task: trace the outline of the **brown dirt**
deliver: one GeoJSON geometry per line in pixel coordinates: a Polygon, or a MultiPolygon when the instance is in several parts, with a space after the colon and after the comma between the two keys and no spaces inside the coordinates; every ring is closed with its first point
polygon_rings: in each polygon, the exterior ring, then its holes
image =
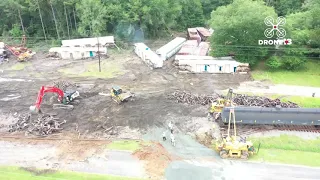
{"type": "Polygon", "coordinates": [[[168,166],[171,161],[180,159],[178,157],[174,157],[168,153],[165,149],[160,143],[156,142],[155,142],[150,145],[146,146],[142,148],[133,153],[133,155],[137,157],[141,160],[145,161],[145,168],[151,179],[162,179],[162,177],[164,177],[166,167],[168,166]]]}
{"type": "Polygon", "coordinates": [[[105,148],[107,143],[98,141],[99,142],[77,141],[61,141],[57,143],[56,143],[58,150],[57,155],[59,159],[59,160],[72,161],[82,161],[87,160],[85,159],[94,155],[98,155],[102,153],[105,148]]]}
{"type": "MultiPolygon", "coordinates": [[[[190,92],[202,94],[207,94],[211,93],[215,90],[219,90],[237,86],[243,81],[248,80],[248,76],[244,75],[216,74],[179,74],[174,70],[172,71],[166,67],[156,70],[151,70],[132,52],[116,52],[110,56],[106,61],[117,61],[121,60],[120,69],[125,69],[126,74],[114,78],[106,79],[86,77],[69,77],[57,71],[62,68],[74,68],[83,67],[83,63],[91,61],[98,62],[97,59],[77,60],[78,61],[44,59],[39,52],[24,70],[16,71],[10,70],[10,66],[15,65],[16,61],[10,62],[4,66],[0,65],[0,69],[4,69],[4,72],[0,74],[2,78],[20,78],[34,81],[30,82],[22,82],[18,81],[0,82],[0,98],[7,97],[12,94],[18,94],[22,97],[9,101],[0,101],[0,113],[1,117],[5,117],[9,114],[28,112],[29,106],[34,104],[40,87],[43,85],[50,85],[57,80],[64,80],[74,82],[80,85],[77,90],[80,92],[80,104],[76,105],[73,110],[53,110],[51,105],[47,103],[50,96],[45,96],[41,108],[44,113],[57,114],[57,118],[64,119],[68,122],[62,126],[63,130],[62,133],[71,132],[76,133],[75,128],[75,124],[77,124],[82,137],[92,134],[97,133],[102,137],[106,137],[110,135],[105,133],[103,128],[97,129],[98,126],[102,124],[107,128],[114,126],[127,127],[131,129],[136,129],[142,132],[154,126],[163,126],[167,119],[170,119],[171,115],[178,116],[184,116],[194,109],[194,107],[182,104],[178,104],[173,101],[166,99],[166,95],[177,89],[185,90],[190,92]],[[100,92],[108,92],[112,85],[117,85],[122,86],[124,90],[129,90],[136,94],[136,98],[132,101],[119,105],[115,104],[109,97],[99,95],[100,92]]],[[[115,137],[120,137],[121,131],[113,135],[115,137]]]]}

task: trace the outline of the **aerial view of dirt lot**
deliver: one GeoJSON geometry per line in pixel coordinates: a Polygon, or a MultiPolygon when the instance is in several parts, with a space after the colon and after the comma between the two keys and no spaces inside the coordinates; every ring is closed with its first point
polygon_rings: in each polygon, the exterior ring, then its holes
{"type": "MultiPolygon", "coordinates": [[[[217,124],[208,120],[207,115],[209,106],[189,103],[179,103],[167,97],[177,90],[199,95],[224,94],[229,87],[241,91],[247,88],[252,88],[262,93],[271,82],[253,82],[250,74],[195,74],[179,72],[172,64],[172,60],[166,61],[163,69],[151,69],[131,50],[119,50],[115,48],[109,50],[108,56],[101,57],[101,72],[99,72],[99,62],[98,58],[79,60],[64,60],[48,57],[45,52],[39,52],[31,59],[25,62],[17,62],[13,57],[7,62],[1,64],[0,93],[1,155],[0,163],[7,166],[0,169],[3,173],[9,169],[25,177],[44,178],[51,175],[57,178],[61,177],[66,178],[69,174],[60,174],[66,170],[81,173],[88,173],[92,174],[89,179],[94,175],[101,179],[114,179],[118,178],[139,179],[178,179],[182,177],[190,177],[198,179],[210,179],[215,177],[219,179],[248,178],[259,176],[266,178],[270,175],[265,172],[266,168],[273,169],[272,174],[284,178],[288,176],[281,173],[286,170],[294,171],[291,167],[268,164],[256,165],[239,161],[222,160],[212,148],[212,140],[218,137],[217,132],[219,128],[217,124]],[[50,92],[44,95],[40,114],[29,113],[29,107],[35,104],[41,86],[57,86],[65,92],[78,91],[80,95],[73,105],[73,109],[65,109],[53,108],[53,104],[57,104],[58,96],[50,92]],[[130,92],[135,95],[127,101],[119,104],[110,97],[110,89],[114,86],[120,86],[124,92],[130,92]],[[51,131],[44,129],[40,119],[48,118],[60,125],[51,131]],[[174,123],[176,146],[170,144],[167,128],[170,121],[174,123]],[[256,170],[254,174],[243,173],[250,168],[256,170]],[[162,132],[167,132],[167,141],[162,140],[162,132]],[[238,172],[233,174],[229,172],[232,167],[238,172]],[[18,170],[16,166],[23,167],[18,170]]],[[[311,169],[306,169],[313,177],[318,175],[311,169]]],[[[307,136],[317,137],[307,133],[300,136],[307,136]]],[[[243,135],[249,132],[242,131],[243,135]]],[[[263,136],[256,133],[258,137],[263,136]]]]}

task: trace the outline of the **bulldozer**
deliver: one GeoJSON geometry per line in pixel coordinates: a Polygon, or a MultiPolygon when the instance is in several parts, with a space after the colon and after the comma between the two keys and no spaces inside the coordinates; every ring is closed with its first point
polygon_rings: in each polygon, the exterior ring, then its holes
{"type": "Polygon", "coordinates": [[[230,111],[228,126],[227,134],[222,136],[221,140],[217,142],[215,147],[216,147],[217,152],[221,155],[219,156],[224,159],[229,158],[243,159],[246,160],[250,157],[249,156],[254,154],[255,150],[252,142],[242,138],[239,136],[237,136],[236,125],[235,115],[234,108],[231,108],[230,111]],[[233,135],[231,135],[231,125],[233,125],[233,135]]]}
{"type": "Polygon", "coordinates": [[[219,118],[222,111],[224,107],[228,107],[232,105],[233,102],[232,101],[233,89],[229,88],[227,95],[225,98],[219,98],[218,97],[217,102],[212,103],[212,105],[210,107],[208,115],[209,119],[213,118],[213,120],[217,120],[219,118]]]}
{"type": "Polygon", "coordinates": [[[117,102],[119,104],[123,102],[128,100],[130,98],[134,96],[132,93],[128,92],[123,92],[121,87],[117,86],[113,86],[111,89],[111,93],[110,93],[113,100],[117,102]]]}

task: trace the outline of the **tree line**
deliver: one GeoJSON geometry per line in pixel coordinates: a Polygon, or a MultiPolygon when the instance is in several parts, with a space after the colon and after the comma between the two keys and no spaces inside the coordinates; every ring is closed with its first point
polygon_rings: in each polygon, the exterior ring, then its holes
{"type": "MultiPolygon", "coordinates": [[[[292,57],[308,56],[319,57],[320,35],[320,0],[315,0],[0,0],[0,34],[5,37],[20,37],[24,34],[28,37],[42,37],[46,39],[66,39],[78,37],[90,37],[111,34],[124,41],[132,41],[137,32],[142,33],[142,37],[152,38],[165,36],[174,32],[186,31],[186,28],[200,26],[210,27],[214,29],[214,33],[211,39],[212,43],[213,55],[218,56],[233,53],[243,62],[248,62],[253,65],[261,60],[274,55],[286,57],[291,61],[292,57]],[[287,18],[285,28],[287,33],[286,37],[292,39],[293,43],[290,48],[282,48],[276,49],[264,48],[258,45],[258,39],[265,39],[263,31],[267,28],[263,20],[268,16],[276,17],[281,16],[287,18]],[[295,47],[309,48],[306,50],[291,50],[295,47]]],[[[269,66],[274,68],[283,67],[290,67],[276,58],[269,62],[269,66]]],[[[300,57],[292,67],[299,67],[304,61],[300,57]]]]}

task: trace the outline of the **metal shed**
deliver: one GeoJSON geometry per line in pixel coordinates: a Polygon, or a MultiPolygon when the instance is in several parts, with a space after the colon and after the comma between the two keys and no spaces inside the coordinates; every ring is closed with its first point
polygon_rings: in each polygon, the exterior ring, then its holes
{"type": "Polygon", "coordinates": [[[186,40],[185,38],[177,37],[171,41],[157,50],[156,53],[160,56],[160,60],[161,59],[164,61],[168,59],[174,55],[179,51],[183,44],[186,40]]]}
{"type": "Polygon", "coordinates": [[[236,61],[231,57],[217,57],[217,58],[209,56],[204,56],[184,55],[176,55],[175,60],[178,61],[179,67],[181,69],[186,69],[192,72],[200,73],[204,72],[209,73],[231,73],[236,72],[236,68],[240,63],[236,61]]]}
{"type": "MultiPolygon", "coordinates": [[[[282,125],[280,124],[293,125],[320,125],[320,108],[275,108],[253,107],[234,107],[236,120],[240,124],[263,124],[268,125],[277,124],[282,125]]],[[[225,107],[222,112],[221,116],[224,123],[228,123],[229,117],[230,107],[225,107]]]]}
{"type": "Polygon", "coordinates": [[[135,43],[134,46],[134,50],[137,55],[146,63],[151,67],[154,68],[161,68],[163,66],[163,62],[158,55],[154,52],[148,47],[143,43],[135,43]]]}

